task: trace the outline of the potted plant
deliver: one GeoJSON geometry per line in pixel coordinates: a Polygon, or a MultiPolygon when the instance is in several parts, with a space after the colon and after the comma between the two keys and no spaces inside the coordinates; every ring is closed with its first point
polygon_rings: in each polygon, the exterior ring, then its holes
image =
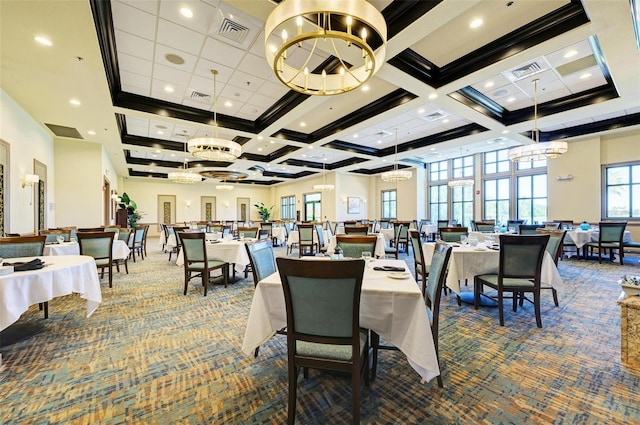
{"type": "Polygon", "coordinates": [[[258,213],[260,216],[263,222],[268,222],[270,218],[271,213],[274,207],[273,204],[271,207],[267,208],[264,204],[265,203],[262,203],[258,204],[254,204],[254,206],[258,209],[258,213]]]}
{"type": "Polygon", "coordinates": [[[122,194],[121,199],[120,207],[127,210],[128,222],[129,227],[133,229],[137,226],[138,221],[142,218],[142,214],[137,210],[137,206],[136,202],[130,199],[126,192],[122,194]]]}

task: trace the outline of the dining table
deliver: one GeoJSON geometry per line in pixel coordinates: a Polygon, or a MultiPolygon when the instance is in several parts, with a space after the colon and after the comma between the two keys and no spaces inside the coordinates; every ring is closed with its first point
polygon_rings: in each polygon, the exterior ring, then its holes
{"type": "MultiPolygon", "coordinates": [[[[473,287],[473,280],[475,275],[498,273],[499,263],[499,250],[487,247],[484,243],[480,243],[475,247],[452,243],[452,253],[450,259],[445,285],[459,295],[461,294],[460,281],[465,281],[473,287]]],[[[541,273],[541,283],[551,286],[557,290],[562,290],[564,287],[563,282],[553,259],[549,253],[545,251],[543,258],[541,273]]],[[[431,242],[427,242],[423,244],[423,251],[425,263],[429,264],[434,252],[435,243],[431,242]]]]}
{"type": "MultiPolygon", "coordinates": [[[[575,248],[579,258],[579,253],[582,248],[589,242],[598,242],[599,238],[599,229],[589,229],[585,230],[578,228],[567,230],[564,241],[575,244],[575,248]]],[[[631,233],[629,230],[625,230],[623,234],[623,243],[630,242],[632,239],[631,233]]],[[[583,252],[583,258],[586,258],[586,252],[583,252]]]]}
{"type": "MultiPolygon", "coordinates": [[[[402,260],[389,259],[369,261],[364,271],[360,304],[360,326],[374,331],[383,338],[385,342],[393,345],[405,354],[410,365],[419,375],[423,381],[428,381],[440,374],[434,342],[421,290],[412,276],[406,263],[402,260]],[[399,279],[388,272],[375,270],[374,266],[388,266],[404,268],[408,272],[399,279]]],[[[248,317],[241,351],[248,355],[253,355],[255,348],[266,343],[280,329],[286,326],[286,310],[283,290],[279,274],[277,272],[259,281],[256,287],[248,317]]],[[[304,257],[299,261],[341,261],[331,260],[326,257],[304,257]]]]}
{"type": "Polygon", "coordinates": [[[4,264],[11,263],[27,262],[39,257],[44,263],[44,267],[35,270],[17,271],[0,276],[0,332],[16,322],[31,305],[47,302],[55,298],[79,292],[81,298],[86,299],[86,318],[91,317],[102,301],[100,282],[94,257],[75,255],[62,255],[60,256],[30,257],[5,259],[4,264]]]}
{"type": "MultiPolygon", "coordinates": [[[[80,255],[79,242],[64,242],[60,243],[46,244],[43,251],[43,255],[48,256],[76,255],[80,255]]],[[[125,241],[121,240],[113,240],[112,255],[113,260],[123,260],[128,258],[130,253],[130,249],[125,241]]]]}

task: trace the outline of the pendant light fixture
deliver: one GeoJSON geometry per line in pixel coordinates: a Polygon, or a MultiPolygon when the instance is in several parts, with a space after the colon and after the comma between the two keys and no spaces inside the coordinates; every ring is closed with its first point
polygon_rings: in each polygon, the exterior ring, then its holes
{"type": "Polygon", "coordinates": [[[242,153],[240,145],[234,141],[222,139],[218,137],[217,108],[216,85],[217,70],[211,69],[213,76],[213,107],[214,129],[212,136],[199,137],[189,140],[188,145],[189,152],[194,156],[198,158],[210,161],[217,161],[228,162],[236,160],[242,153]]]}
{"type": "Polygon", "coordinates": [[[221,184],[216,185],[216,190],[223,191],[230,191],[234,189],[234,186],[229,184],[225,183],[224,179],[221,183],[221,184]]]}
{"type": "MultiPolygon", "coordinates": [[[[168,173],[168,178],[170,181],[175,183],[190,184],[203,181],[200,175],[195,174],[188,171],[187,150],[187,145],[188,144],[184,143],[184,158],[183,167],[182,171],[176,171],[168,173]]],[[[186,131],[183,132],[186,133],[186,131]]]]}
{"type": "Polygon", "coordinates": [[[323,182],[324,183],[320,184],[313,185],[313,190],[326,191],[333,191],[335,188],[335,186],[331,184],[327,184],[326,179],[326,171],[325,167],[326,161],[326,154],[323,158],[323,182]]]}
{"type": "Polygon", "coordinates": [[[532,133],[533,143],[510,148],[507,155],[509,159],[515,162],[523,162],[536,161],[557,158],[568,151],[568,146],[566,142],[557,141],[543,142],[539,142],[539,130],[537,126],[537,89],[538,79],[534,79],[534,127],[532,133]]]}
{"type": "Polygon", "coordinates": [[[412,177],[412,172],[408,170],[398,169],[397,151],[398,145],[398,132],[395,128],[395,152],[394,165],[392,170],[382,173],[381,176],[382,180],[386,182],[396,182],[408,180],[412,177]]]}

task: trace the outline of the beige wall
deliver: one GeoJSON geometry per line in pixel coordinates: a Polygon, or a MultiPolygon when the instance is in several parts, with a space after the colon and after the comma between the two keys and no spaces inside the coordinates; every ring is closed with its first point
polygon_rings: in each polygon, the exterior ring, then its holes
{"type": "MultiPolygon", "coordinates": [[[[47,202],[55,207],[56,192],[54,186],[54,151],[53,138],[43,127],[29,116],[4,90],[0,89],[0,138],[10,145],[9,154],[10,168],[6,174],[9,178],[7,207],[9,219],[6,224],[6,232],[19,233],[29,233],[35,230],[34,215],[34,205],[30,205],[30,188],[22,188],[22,182],[25,174],[32,174],[34,170],[34,159],[46,165],[47,169],[47,202]]],[[[55,210],[46,205],[46,222],[50,227],[55,221],[55,210]]]]}

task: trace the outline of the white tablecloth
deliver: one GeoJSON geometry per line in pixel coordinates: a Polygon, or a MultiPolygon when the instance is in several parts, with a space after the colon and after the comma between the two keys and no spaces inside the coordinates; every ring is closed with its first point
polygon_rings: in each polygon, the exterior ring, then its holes
{"type": "MultiPolygon", "coordinates": [[[[61,244],[53,244],[45,245],[43,254],[46,256],[76,255],[79,255],[79,244],[76,242],[65,242],[61,244]]],[[[112,254],[113,260],[127,259],[129,255],[130,250],[125,241],[119,240],[113,240],[112,254]]]]}
{"type": "MultiPolygon", "coordinates": [[[[491,249],[477,250],[468,246],[453,248],[445,284],[455,292],[460,295],[460,280],[466,279],[470,285],[473,285],[473,279],[475,275],[497,273],[499,265],[499,251],[491,249]]],[[[543,284],[550,285],[559,290],[563,289],[563,283],[556,266],[552,258],[547,251],[545,252],[542,265],[541,274],[541,281],[543,284]]],[[[426,263],[430,264],[434,249],[436,243],[423,243],[423,251],[426,263]]]]}
{"type": "MultiPolygon", "coordinates": [[[[235,272],[243,272],[246,266],[250,264],[250,260],[243,241],[232,240],[213,243],[207,243],[206,246],[208,257],[218,259],[222,261],[235,264],[235,272]]],[[[182,249],[180,254],[176,260],[176,264],[181,267],[184,263],[184,249],[182,249]]]]}
{"type": "MultiPolygon", "coordinates": [[[[385,249],[386,243],[385,238],[383,233],[378,233],[374,235],[377,236],[376,246],[375,247],[375,251],[372,255],[379,258],[385,258],[385,249]]],[[[337,243],[337,236],[332,236],[328,245],[327,249],[328,253],[334,251],[337,243]]]]}
{"type": "MultiPolygon", "coordinates": [[[[422,378],[428,381],[440,374],[430,327],[421,291],[412,277],[405,280],[397,280],[387,277],[387,273],[375,270],[371,267],[367,267],[364,274],[360,310],[360,326],[376,332],[387,342],[399,348],[407,357],[410,364],[422,378]]],[[[242,351],[248,355],[252,354],[255,348],[265,343],[275,334],[276,330],[286,326],[286,312],[283,289],[277,272],[260,281],[257,286],[254,295],[243,342],[242,351]]],[[[402,266],[409,269],[403,260],[378,260],[369,264],[379,266],[385,265],[402,266]]]]}
{"type": "MultiPolygon", "coordinates": [[[[80,296],[87,300],[87,317],[91,316],[98,307],[102,301],[99,278],[95,261],[91,256],[65,255],[41,258],[47,264],[44,268],[37,270],[17,272],[7,275],[0,276],[0,330],[4,329],[19,319],[21,315],[32,305],[52,300],[53,298],[79,292],[80,296]]],[[[18,262],[31,260],[36,257],[20,258],[5,259],[5,262],[18,262]]]]}
{"type": "Polygon", "coordinates": [[[438,232],[438,226],[433,224],[423,224],[421,227],[421,234],[426,234],[427,236],[431,234],[437,234],[438,232]]]}
{"type": "Polygon", "coordinates": [[[277,244],[280,245],[284,243],[286,238],[286,232],[284,227],[279,226],[277,227],[273,227],[272,230],[272,237],[276,239],[277,240],[277,244]]]}
{"type": "MultiPolygon", "coordinates": [[[[568,229],[565,237],[565,241],[574,243],[577,249],[579,249],[588,242],[597,242],[599,238],[599,231],[591,230],[586,230],[574,229],[569,231],[568,229]]],[[[623,242],[629,242],[632,240],[631,231],[625,230],[623,236],[623,242]]]]}
{"type": "MultiPolygon", "coordinates": [[[[289,232],[289,235],[287,239],[287,246],[290,246],[295,243],[299,243],[299,231],[297,230],[293,230],[289,232]]],[[[330,233],[328,230],[323,230],[324,244],[323,246],[327,246],[331,238],[330,233]]],[[[317,236],[318,235],[314,234],[314,241],[317,241],[317,236]]]]}

